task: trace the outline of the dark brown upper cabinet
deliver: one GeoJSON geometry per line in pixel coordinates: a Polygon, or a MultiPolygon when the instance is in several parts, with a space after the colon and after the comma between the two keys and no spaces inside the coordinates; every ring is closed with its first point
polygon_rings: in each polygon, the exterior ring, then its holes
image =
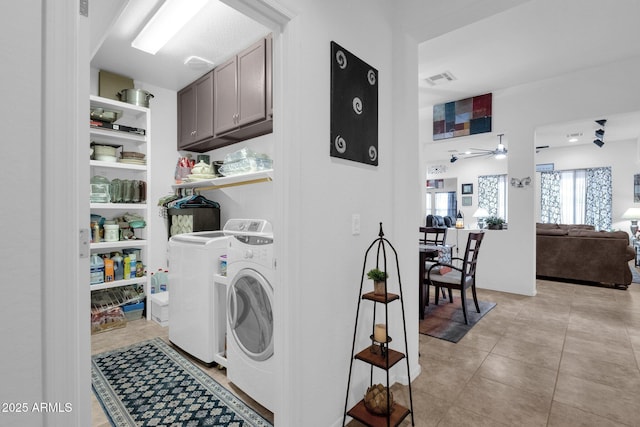
{"type": "Polygon", "coordinates": [[[270,35],[231,58],[211,71],[212,81],[212,101],[210,105],[211,114],[207,113],[209,120],[205,132],[200,130],[199,119],[206,120],[204,112],[206,108],[198,104],[199,94],[197,89],[190,94],[189,90],[209,74],[188,86],[178,93],[178,110],[179,136],[178,149],[199,152],[204,152],[272,132],[272,40],[270,35]]]}
{"type": "Polygon", "coordinates": [[[214,130],[216,135],[222,135],[237,128],[266,118],[266,55],[265,40],[263,39],[218,67],[214,71],[214,83],[215,87],[214,106],[216,113],[214,119],[214,130]]]}
{"type": "Polygon", "coordinates": [[[213,129],[213,116],[214,84],[213,72],[209,72],[188,86],[178,92],[178,150],[188,150],[195,145],[206,145],[207,141],[213,138],[214,134],[213,129]]]}

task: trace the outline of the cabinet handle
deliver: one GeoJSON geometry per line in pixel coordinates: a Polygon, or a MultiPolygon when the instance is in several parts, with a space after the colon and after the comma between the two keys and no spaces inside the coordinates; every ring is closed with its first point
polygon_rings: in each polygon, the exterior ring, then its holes
{"type": "Polygon", "coordinates": [[[196,132],[195,130],[191,132],[191,136],[195,136],[196,132]]]}

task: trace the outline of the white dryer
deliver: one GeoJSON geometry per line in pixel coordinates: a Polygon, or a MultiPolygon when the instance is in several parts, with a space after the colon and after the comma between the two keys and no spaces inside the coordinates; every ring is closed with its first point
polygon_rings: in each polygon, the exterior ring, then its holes
{"type": "Polygon", "coordinates": [[[238,230],[228,239],[227,268],[229,283],[227,299],[227,378],[265,408],[274,411],[276,394],[275,385],[274,336],[274,318],[273,314],[274,294],[275,266],[273,247],[273,236],[270,223],[264,220],[248,220],[243,226],[244,231],[238,230]]]}

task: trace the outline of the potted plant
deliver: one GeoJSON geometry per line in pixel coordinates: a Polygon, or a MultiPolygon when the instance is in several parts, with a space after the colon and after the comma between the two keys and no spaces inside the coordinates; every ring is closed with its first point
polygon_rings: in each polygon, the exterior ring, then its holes
{"type": "Polygon", "coordinates": [[[501,218],[497,216],[491,216],[487,218],[486,217],[485,222],[489,229],[499,230],[503,228],[504,220],[501,218]]]}
{"type": "Polygon", "coordinates": [[[385,281],[388,277],[387,273],[378,269],[379,268],[375,268],[370,270],[367,274],[368,278],[374,281],[374,294],[379,295],[385,295],[385,281]]]}

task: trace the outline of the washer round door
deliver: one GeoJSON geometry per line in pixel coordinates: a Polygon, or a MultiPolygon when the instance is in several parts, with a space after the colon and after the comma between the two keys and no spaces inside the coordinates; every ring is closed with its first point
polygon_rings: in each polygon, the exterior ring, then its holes
{"type": "Polygon", "coordinates": [[[227,307],[228,319],[233,338],[245,354],[250,358],[257,361],[263,361],[273,356],[273,333],[274,329],[272,305],[272,287],[265,278],[255,270],[247,268],[239,271],[233,280],[229,288],[227,300],[227,307]]]}

